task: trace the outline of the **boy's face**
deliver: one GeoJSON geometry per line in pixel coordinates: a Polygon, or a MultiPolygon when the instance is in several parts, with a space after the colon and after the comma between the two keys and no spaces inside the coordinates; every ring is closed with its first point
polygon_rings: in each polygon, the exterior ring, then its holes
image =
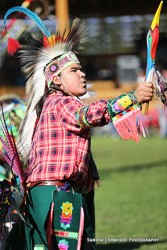
{"type": "Polygon", "coordinates": [[[73,95],[76,96],[81,96],[85,94],[86,94],[87,90],[86,78],[86,74],[82,71],[82,66],[81,68],[80,64],[73,64],[65,68],[61,73],[61,81],[63,85],[68,93],[73,95]]]}

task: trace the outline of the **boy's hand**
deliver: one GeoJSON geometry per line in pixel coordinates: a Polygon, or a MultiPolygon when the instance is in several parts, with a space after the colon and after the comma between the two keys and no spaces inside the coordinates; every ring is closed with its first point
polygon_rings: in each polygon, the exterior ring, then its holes
{"type": "Polygon", "coordinates": [[[152,100],[153,94],[153,84],[150,82],[143,82],[145,83],[140,83],[136,90],[134,94],[135,94],[138,102],[141,103],[147,102],[152,100]]]}

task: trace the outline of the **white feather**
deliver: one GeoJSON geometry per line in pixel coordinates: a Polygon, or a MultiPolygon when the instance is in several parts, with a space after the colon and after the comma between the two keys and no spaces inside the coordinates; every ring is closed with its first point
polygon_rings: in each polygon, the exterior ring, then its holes
{"type": "Polygon", "coordinates": [[[44,94],[45,88],[45,77],[43,73],[43,70],[46,64],[47,64],[55,57],[65,53],[69,49],[69,45],[67,49],[67,44],[58,44],[57,46],[50,48],[45,48],[41,50],[38,57],[38,61],[35,67],[35,72],[28,80],[26,84],[26,95],[29,96],[29,100],[27,106],[27,111],[25,117],[22,122],[20,128],[20,133],[19,138],[17,142],[17,146],[20,153],[24,162],[26,162],[29,156],[29,155],[31,148],[32,138],[34,131],[37,116],[35,108],[36,105],[40,99],[44,94]]]}

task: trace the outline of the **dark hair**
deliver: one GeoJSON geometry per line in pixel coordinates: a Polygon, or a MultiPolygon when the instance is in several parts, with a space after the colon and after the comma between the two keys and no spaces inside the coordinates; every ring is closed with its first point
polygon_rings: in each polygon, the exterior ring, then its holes
{"type": "Polygon", "coordinates": [[[49,89],[46,83],[44,95],[42,96],[38,102],[35,107],[38,119],[40,117],[43,107],[44,103],[46,99],[51,93],[59,91],[63,93],[65,95],[69,95],[63,91],[60,87],[53,82],[51,82],[49,89]]]}

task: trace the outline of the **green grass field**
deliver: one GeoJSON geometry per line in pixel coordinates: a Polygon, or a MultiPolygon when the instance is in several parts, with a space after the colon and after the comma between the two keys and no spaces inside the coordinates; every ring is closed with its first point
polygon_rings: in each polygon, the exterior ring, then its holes
{"type": "Polygon", "coordinates": [[[101,183],[100,188],[96,187],[96,238],[98,245],[98,249],[119,249],[130,250],[134,249],[147,250],[167,250],[167,138],[164,139],[152,137],[143,139],[138,143],[131,141],[114,140],[111,136],[94,136],[92,139],[92,150],[96,163],[98,167],[101,179],[101,183]]]}

